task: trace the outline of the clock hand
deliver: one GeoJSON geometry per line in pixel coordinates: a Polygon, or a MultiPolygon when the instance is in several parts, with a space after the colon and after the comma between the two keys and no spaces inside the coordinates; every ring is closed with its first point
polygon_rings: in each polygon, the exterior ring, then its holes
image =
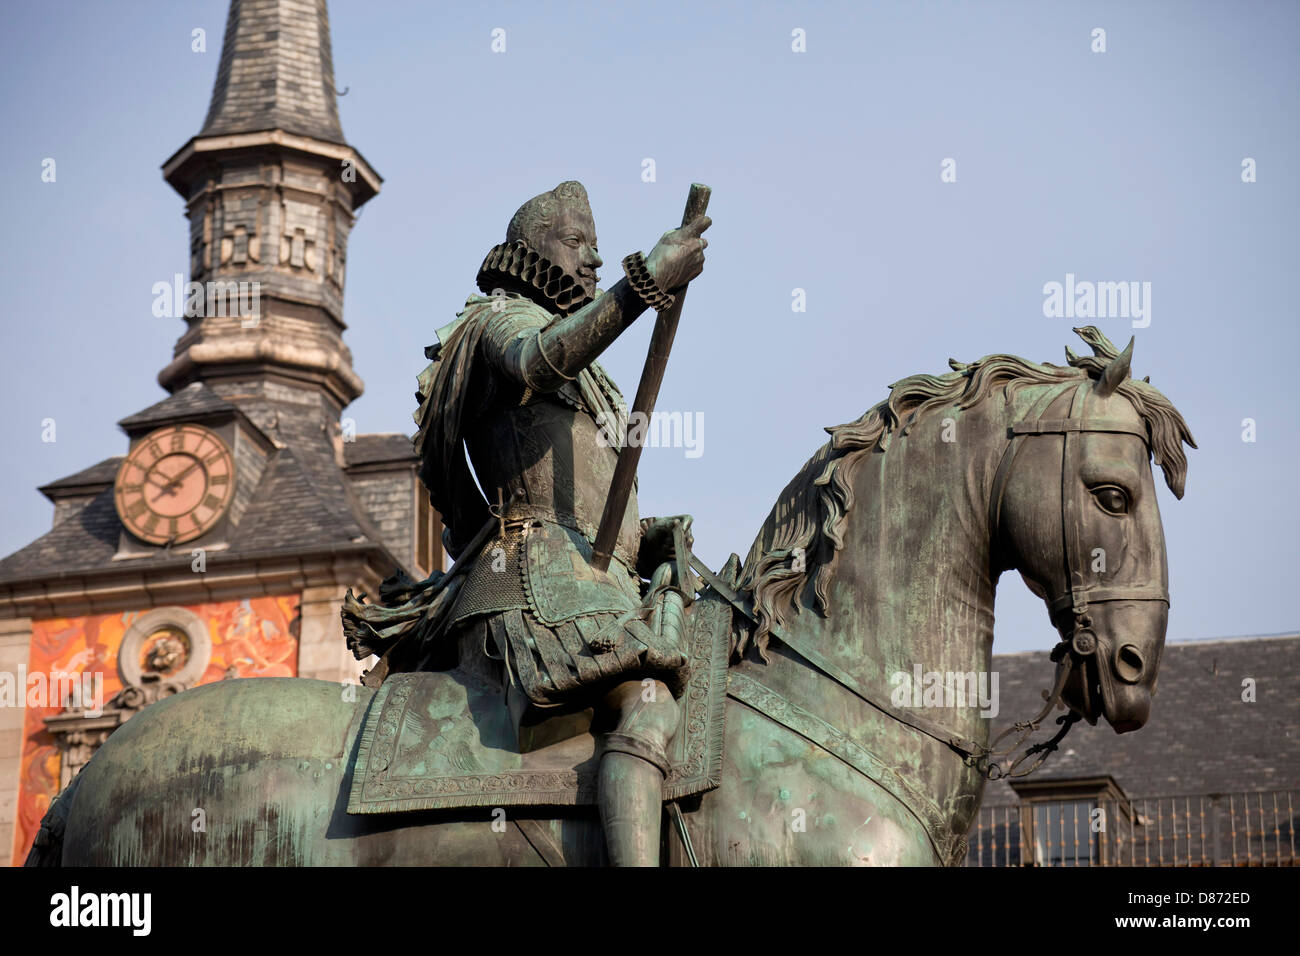
{"type": "Polygon", "coordinates": [[[164,493],[169,494],[173,494],[170,481],[160,484],[154,480],[157,476],[155,472],[151,471],[146,476],[145,483],[151,483],[160,489],[160,493],[149,500],[153,503],[158,501],[164,493]]]}
{"type": "Polygon", "coordinates": [[[169,489],[179,484],[187,475],[198,467],[201,463],[196,459],[193,464],[172,478],[167,484],[165,488],[169,489]]]}
{"type": "Polygon", "coordinates": [[[196,459],[193,464],[176,475],[163,485],[160,486],[160,493],[152,498],[150,502],[158,502],[164,493],[170,495],[178,488],[180,483],[187,475],[198,467],[202,463],[196,459]]]}
{"type": "Polygon", "coordinates": [[[169,495],[174,494],[174,490],[167,486],[163,486],[161,489],[159,494],[150,499],[150,503],[155,503],[159,501],[164,494],[169,495]]]}

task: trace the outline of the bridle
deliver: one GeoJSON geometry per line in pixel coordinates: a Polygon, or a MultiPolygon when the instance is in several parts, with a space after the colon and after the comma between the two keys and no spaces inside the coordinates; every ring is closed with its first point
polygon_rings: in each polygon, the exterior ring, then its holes
{"type": "MultiPolygon", "coordinates": [[[[1131,678],[1126,672],[1115,675],[1105,662],[1113,658],[1113,640],[1095,631],[1088,610],[1090,605],[1121,601],[1160,601],[1169,605],[1169,593],[1163,585],[1105,586],[1089,581],[1081,566],[1082,514],[1075,486],[1081,463],[1081,436],[1090,433],[1130,434],[1141,438],[1150,451],[1150,439],[1144,424],[1089,416],[1087,403],[1095,385],[1088,379],[1076,386],[1066,419],[1039,418],[1065,390],[1049,390],[1023,419],[1009,427],[1009,441],[995,473],[989,507],[990,535],[997,536],[1004,491],[1018,456],[1030,436],[1062,435],[1061,488],[1061,523],[1066,589],[1047,602],[1054,625],[1066,610],[1074,617],[1064,639],[1052,649],[1051,658],[1057,665],[1056,677],[1043,709],[1032,720],[1019,722],[1006,729],[976,757],[976,767],[990,779],[1025,776],[1038,768],[1082,716],[1073,710],[1056,720],[1062,729],[1050,740],[1029,747],[1005,768],[990,758],[1009,758],[1028,739],[1059,701],[1073,667],[1084,668],[1081,681],[1084,708],[1089,708],[1092,682],[1088,673],[1090,661],[1104,697],[1112,694],[1114,678],[1133,684],[1142,676],[1140,667],[1131,678]],[[1020,734],[1008,748],[997,749],[1003,739],[1014,732],[1020,734]],[[1039,756],[1026,771],[1017,768],[1033,754],[1039,756]]],[[[1136,648],[1126,644],[1121,650],[1142,659],[1136,648]]]]}

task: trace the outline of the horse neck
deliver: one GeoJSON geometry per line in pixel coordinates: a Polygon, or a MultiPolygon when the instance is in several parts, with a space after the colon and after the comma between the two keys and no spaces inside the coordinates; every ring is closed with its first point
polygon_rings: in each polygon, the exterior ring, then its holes
{"type": "Polygon", "coordinates": [[[938,408],[916,419],[904,434],[895,434],[886,451],[867,454],[858,463],[853,482],[855,503],[849,515],[843,548],[829,588],[828,615],[814,624],[827,632],[816,638],[822,648],[840,648],[836,656],[867,687],[887,689],[897,672],[913,673],[918,664],[923,672],[985,672],[990,668],[995,580],[990,571],[989,495],[1007,430],[1002,401],[984,401],[969,409],[938,408]]]}

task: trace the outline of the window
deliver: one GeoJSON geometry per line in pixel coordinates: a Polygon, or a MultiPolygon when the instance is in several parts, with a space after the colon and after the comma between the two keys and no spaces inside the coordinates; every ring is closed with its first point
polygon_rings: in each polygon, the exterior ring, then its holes
{"type": "Polygon", "coordinates": [[[1113,865],[1116,847],[1129,836],[1133,817],[1131,803],[1112,777],[1102,776],[1059,780],[1019,780],[1010,785],[1020,799],[1021,853],[1024,864],[1040,866],[1096,866],[1113,865]]]}
{"type": "Polygon", "coordinates": [[[1099,807],[1095,800],[1073,800],[1058,802],[1035,802],[1031,804],[1032,814],[1031,830],[1033,845],[1033,863],[1038,866],[1089,866],[1098,864],[1100,847],[1094,828],[1100,825],[1100,816],[1094,813],[1099,807]]]}

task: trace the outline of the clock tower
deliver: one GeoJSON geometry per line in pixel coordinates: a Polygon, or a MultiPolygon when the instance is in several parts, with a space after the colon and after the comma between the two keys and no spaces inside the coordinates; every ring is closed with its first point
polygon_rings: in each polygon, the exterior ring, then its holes
{"type": "Polygon", "coordinates": [[[0,562],[0,673],[22,675],[21,686],[0,685],[0,696],[22,694],[22,706],[0,706],[0,852],[21,863],[49,802],[117,726],[156,699],[212,680],[295,675],[339,682],[343,694],[361,670],[345,648],[338,613],[346,590],[374,595],[381,580],[398,569],[420,580],[442,565],[441,525],[416,474],[418,460],[405,433],[358,434],[344,410],[364,389],[342,335],[347,248],[358,210],[380,191],[381,178],[344,137],[338,116],[326,0],[232,0],[211,100],[202,128],[162,165],[163,178],[180,196],[187,226],[175,276],[158,276],[154,313],[174,317],[180,335],[157,380],[167,394],[153,405],[122,418],[123,453],[39,489],[55,504],[52,530],[0,562]]]}

